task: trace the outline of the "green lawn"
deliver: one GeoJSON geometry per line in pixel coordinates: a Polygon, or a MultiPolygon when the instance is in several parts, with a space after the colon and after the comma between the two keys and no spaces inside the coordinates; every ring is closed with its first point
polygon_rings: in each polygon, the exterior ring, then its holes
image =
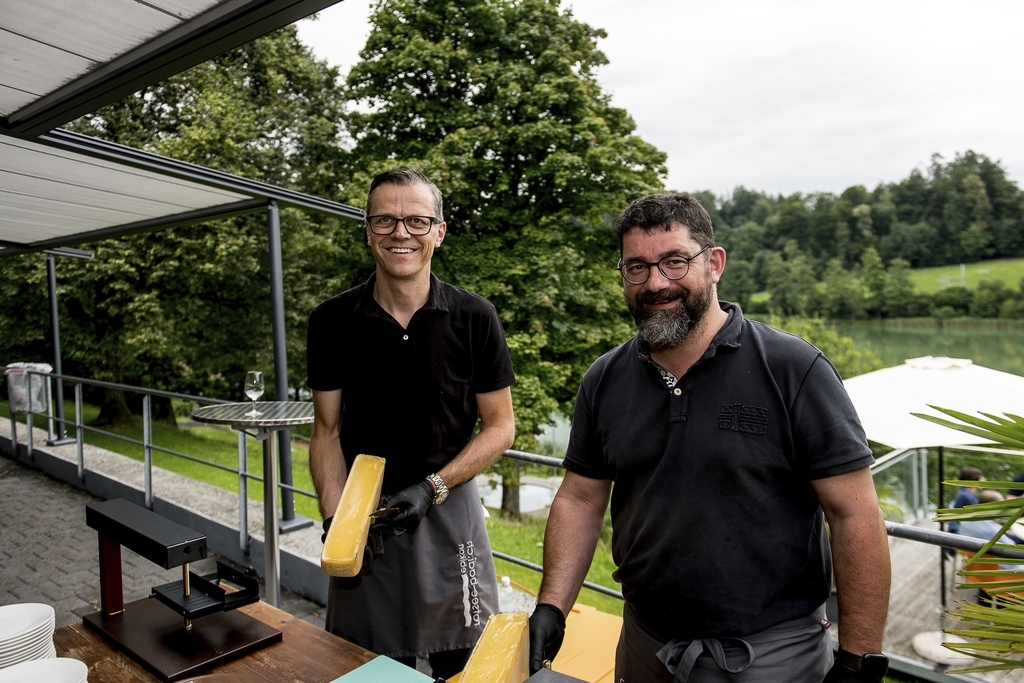
{"type": "MultiPolygon", "coordinates": [[[[1016,289],[1024,274],[1024,259],[1000,259],[966,264],[964,270],[967,289],[975,289],[981,281],[1002,280],[1010,289],[1016,289]]],[[[910,270],[909,276],[916,292],[921,293],[933,294],[941,288],[942,278],[947,277],[950,282],[958,282],[960,277],[960,265],[945,266],[910,270]]]]}

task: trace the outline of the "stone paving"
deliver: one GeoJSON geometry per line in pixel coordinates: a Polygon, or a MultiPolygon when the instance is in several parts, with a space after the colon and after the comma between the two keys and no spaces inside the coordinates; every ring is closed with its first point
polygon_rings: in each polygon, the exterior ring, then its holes
{"type": "MultiPolygon", "coordinates": [[[[80,620],[84,615],[98,610],[99,590],[98,545],[96,532],[85,524],[85,505],[100,499],[0,456],[0,604],[39,602],[51,604],[55,608],[57,628],[80,620]]],[[[165,570],[123,547],[122,557],[125,602],[147,597],[152,587],[181,579],[181,569],[165,570]]],[[[324,608],[282,589],[280,608],[322,628],[324,608]]],[[[216,556],[192,564],[193,571],[200,574],[216,572],[216,556]]]]}

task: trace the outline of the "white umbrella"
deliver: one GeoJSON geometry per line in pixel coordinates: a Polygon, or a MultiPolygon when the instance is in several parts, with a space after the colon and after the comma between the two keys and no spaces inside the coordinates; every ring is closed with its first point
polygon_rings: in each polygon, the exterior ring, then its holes
{"type": "Polygon", "coordinates": [[[969,359],[925,356],[906,360],[903,365],[883,369],[848,379],[844,382],[869,439],[896,449],[979,444],[986,442],[983,438],[941,426],[913,416],[912,412],[941,415],[927,406],[933,405],[974,415],[980,412],[1024,415],[1024,377],[976,365],[969,359]]]}

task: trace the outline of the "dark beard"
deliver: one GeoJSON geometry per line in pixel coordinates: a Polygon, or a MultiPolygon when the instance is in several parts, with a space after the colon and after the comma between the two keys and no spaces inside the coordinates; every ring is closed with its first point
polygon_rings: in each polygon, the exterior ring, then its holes
{"type": "Polygon", "coordinates": [[[631,300],[627,293],[626,303],[637,324],[639,336],[655,349],[676,347],[684,343],[703,320],[713,301],[713,287],[707,286],[688,292],[678,285],[657,292],[643,291],[639,293],[631,300]],[[671,301],[680,299],[680,306],[671,310],[650,310],[649,305],[671,301]]]}

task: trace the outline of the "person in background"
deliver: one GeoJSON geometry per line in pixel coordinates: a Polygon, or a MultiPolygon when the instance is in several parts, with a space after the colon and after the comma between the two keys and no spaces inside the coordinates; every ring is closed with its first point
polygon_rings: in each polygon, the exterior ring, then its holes
{"type": "Polygon", "coordinates": [[[694,197],[681,194],[648,196],[633,202],[619,218],[620,270],[627,306],[638,324],[637,336],[599,358],[585,374],[577,396],[563,482],[552,504],[544,539],[544,573],[536,610],[530,620],[530,669],[535,671],[558,653],[568,614],[592,560],[610,498],[613,558],[626,602],[613,679],[618,683],[822,683],[880,683],[888,666],[881,649],[890,585],[890,563],[886,532],[869,467],[873,460],[862,428],[837,371],[820,351],[800,338],[747,319],[736,305],[718,300],[716,286],[726,266],[726,252],[715,244],[710,216],[694,197]],[[840,651],[834,663],[824,606],[832,584],[833,557],[838,594],[840,651]]]}
{"type": "Polygon", "coordinates": [[[509,349],[495,307],[481,297],[440,281],[431,272],[431,258],[446,236],[441,192],[429,179],[414,170],[398,169],[377,175],[368,192],[365,236],[377,266],[367,282],[323,302],[310,314],[307,343],[308,385],[313,391],[315,419],[308,457],[326,533],[346,482],[348,469],[359,453],[386,458],[381,505],[398,511],[375,527],[384,527],[383,553],[353,578],[332,578],[326,615],[326,629],[371,651],[414,665],[416,656],[428,656],[435,677],[447,678],[461,670],[489,615],[498,610],[496,578],[475,477],[513,444],[515,430],[510,387],[515,381],[509,349]]]}
{"type": "MultiPolygon", "coordinates": [[[[950,505],[950,508],[958,509],[970,505],[977,504],[978,500],[976,494],[979,487],[961,487],[957,491],[950,505]]],[[[972,466],[965,466],[960,469],[958,476],[958,480],[969,481],[984,481],[984,475],[980,469],[972,466]]],[[[959,533],[960,523],[955,521],[949,523],[947,530],[951,533],[959,533]]]]}

